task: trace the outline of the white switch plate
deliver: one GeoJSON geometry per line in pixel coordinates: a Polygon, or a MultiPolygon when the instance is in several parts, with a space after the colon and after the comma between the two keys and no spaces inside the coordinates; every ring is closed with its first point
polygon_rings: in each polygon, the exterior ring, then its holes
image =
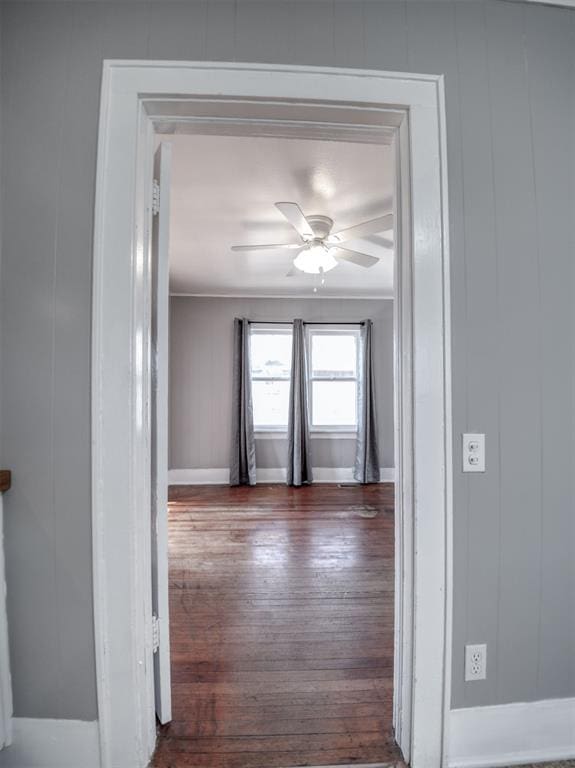
{"type": "Polygon", "coordinates": [[[473,644],[465,646],[465,682],[486,679],[486,644],[473,644]]]}
{"type": "Polygon", "coordinates": [[[485,434],[479,433],[464,433],[462,443],[462,466],[463,472],[485,472],[485,434]]]}

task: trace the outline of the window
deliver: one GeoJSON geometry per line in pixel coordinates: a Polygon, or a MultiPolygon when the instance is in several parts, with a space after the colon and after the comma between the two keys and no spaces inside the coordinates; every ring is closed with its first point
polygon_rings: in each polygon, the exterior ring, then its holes
{"type": "MultiPolygon", "coordinates": [[[[355,431],[357,426],[359,329],[339,329],[335,326],[307,327],[309,401],[311,429],[317,431],[355,431]]],[[[287,428],[291,365],[292,337],[291,326],[270,329],[253,327],[250,334],[251,371],[254,427],[255,431],[284,432],[287,428]]]]}
{"type": "Polygon", "coordinates": [[[250,338],[252,390],[254,429],[259,430],[287,430],[289,393],[290,381],[292,336],[291,329],[276,329],[271,330],[252,328],[250,338]]]}
{"type": "Polygon", "coordinates": [[[325,430],[357,430],[358,366],[359,330],[312,329],[308,331],[309,368],[311,424],[312,429],[325,430]]]}

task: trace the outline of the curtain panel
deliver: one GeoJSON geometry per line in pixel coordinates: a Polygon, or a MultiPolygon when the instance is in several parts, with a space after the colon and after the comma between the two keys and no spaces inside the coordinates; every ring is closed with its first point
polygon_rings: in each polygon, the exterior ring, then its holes
{"type": "Polygon", "coordinates": [[[296,319],[293,324],[292,347],[292,363],[290,385],[288,420],[287,472],[286,477],[287,486],[299,486],[312,482],[311,446],[309,424],[307,373],[307,359],[304,320],[296,319]]]}
{"type": "Polygon", "coordinates": [[[234,318],[233,360],[232,433],[230,464],[230,485],[256,485],[256,467],[251,378],[250,349],[250,336],[249,321],[245,318],[234,318]]]}
{"type": "Polygon", "coordinates": [[[373,358],[372,335],[373,322],[368,319],[363,322],[360,333],[360,357],[358,403],[358,427],[354,473],[354,479],[363,484],[379,482],[380,478],[377,421],[376,411],[375,380],[373,358]]]}

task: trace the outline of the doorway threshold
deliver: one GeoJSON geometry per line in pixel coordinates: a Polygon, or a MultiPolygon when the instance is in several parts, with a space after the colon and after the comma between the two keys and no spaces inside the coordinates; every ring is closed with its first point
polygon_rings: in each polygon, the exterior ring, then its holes
{"type": "MultiPolygon", "coordinates": [[[[407,764],[403,761],[390,761],[392,762],[366,763],[362,764],[352,763],[332,765],[310,766],[306,768],[408,768],[407,764]]],[[[292,768],[298,768],[297,766],[292,768]]]]}

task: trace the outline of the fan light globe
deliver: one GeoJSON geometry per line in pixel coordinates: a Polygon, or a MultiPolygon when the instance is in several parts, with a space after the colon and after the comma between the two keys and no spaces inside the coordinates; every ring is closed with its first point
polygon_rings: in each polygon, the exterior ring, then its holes
{"type": "Polygon", "coordinates": [[[334,268],[338,263],[335,258],[331,255],[328,248],[322,244],[314,244],[302,251],[294,260],[294,266],[301,271],[310,274],[317,274],[327,272],[334,268]]]}

